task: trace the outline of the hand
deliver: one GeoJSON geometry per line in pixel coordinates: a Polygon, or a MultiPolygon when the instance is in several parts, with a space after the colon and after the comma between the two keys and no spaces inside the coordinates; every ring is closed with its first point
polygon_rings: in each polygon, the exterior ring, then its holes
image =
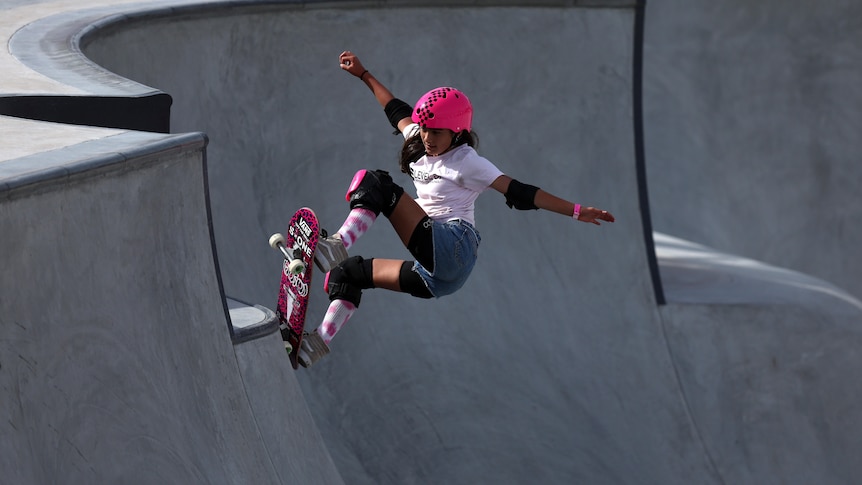
{"type": "Polygon", "coordinates": [[[582,207],[577,221],[592,223],[596,225],[602,225],[599,221],[614,222],[615,220],[614,216],[609,212],[592,207],[588,207],[584,208],[582,207]]]}
{"type": "Polygon", "coordinates": [[[367,71],[357,57],[349,51],[343,51],[339,57],[340,67],[356,77],[360,77],[367,71]]]}

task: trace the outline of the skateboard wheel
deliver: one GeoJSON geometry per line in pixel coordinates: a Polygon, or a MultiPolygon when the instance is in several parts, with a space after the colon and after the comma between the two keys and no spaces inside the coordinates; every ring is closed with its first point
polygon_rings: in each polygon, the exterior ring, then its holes
{"type": "Polygon", "coordinates": [[[289,354],[292,352],[293,348],[291,344],[289,342],[285,341],[284,343],[285,347],[285,351],[289,354]]]}
{"type": "Polygon", "coordinates": [[[269,245],[274,249],[278,250],[278,244],[285,244],[285,237],[280,233],[275,233],[270,237],[269,241],[269,245]]]}
{"type": "Polygon", "coordinates": [[[305,272],[306,268],[305,264],[302,260],[293,260],[289,263],[288,268],[289,273],[296,275],[305,272]]]}

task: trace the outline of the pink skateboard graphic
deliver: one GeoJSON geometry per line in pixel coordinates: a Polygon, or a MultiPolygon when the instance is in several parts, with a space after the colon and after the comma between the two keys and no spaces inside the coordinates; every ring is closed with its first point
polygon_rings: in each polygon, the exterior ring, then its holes
{"type": "Polygon", "coordinates": [[[311,209],[305,207],[300,209],[294,214],[289,223],[286,238],[281,234],[273,234],[270,239],[270,245],[281,252],[284,256],[279,294],[276,312],[280,322],[280,327],[285,346],[294,370],[298,367],[297,354],[301,344],[308,305],[314,255],[320,234],[319,224],[316,216],[311,209]]]}

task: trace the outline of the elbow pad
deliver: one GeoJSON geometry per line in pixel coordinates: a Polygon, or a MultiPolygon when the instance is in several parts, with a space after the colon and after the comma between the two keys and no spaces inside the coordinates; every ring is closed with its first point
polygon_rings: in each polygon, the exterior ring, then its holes
{"type": "Polygon", "coordinates": [[[412,116],[412,107],[403,101],[397,98],[394,98],[388,102],[384,108],[384,111],[390,123],[396,130],[396,135],[398,132],[398,122],[405,118],[408,118],[412,116]]]}
{"type": "Polygon", "coordinates": [[[505,195],[506,203],[509,208],[514,208],[518,210],[537,210],[538,208],[534,202],[536,194],[539,188],[528,184],[524,184],[514,179],[512,179],[505,195]]]}

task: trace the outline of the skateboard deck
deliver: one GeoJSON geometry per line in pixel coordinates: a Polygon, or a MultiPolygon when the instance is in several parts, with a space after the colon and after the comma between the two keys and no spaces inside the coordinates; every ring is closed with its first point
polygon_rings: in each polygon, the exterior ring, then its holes
{"type": "Polygon", "coordinates": [[[320,234],[318,219],[311,209],[303,207],[294,214],[288,225],[286,237],[277,238],[280,234],[273,235],[269,243],[285,255],[282,267],[281,281],[276,312],[279,320],[282,337],[292,365],[295,370],[298,366],[297,355],[301,344],[309,298],[314,255],[320,234]],[[279,241],[283,241],[283,245],[277,248],[279,241]]]}

